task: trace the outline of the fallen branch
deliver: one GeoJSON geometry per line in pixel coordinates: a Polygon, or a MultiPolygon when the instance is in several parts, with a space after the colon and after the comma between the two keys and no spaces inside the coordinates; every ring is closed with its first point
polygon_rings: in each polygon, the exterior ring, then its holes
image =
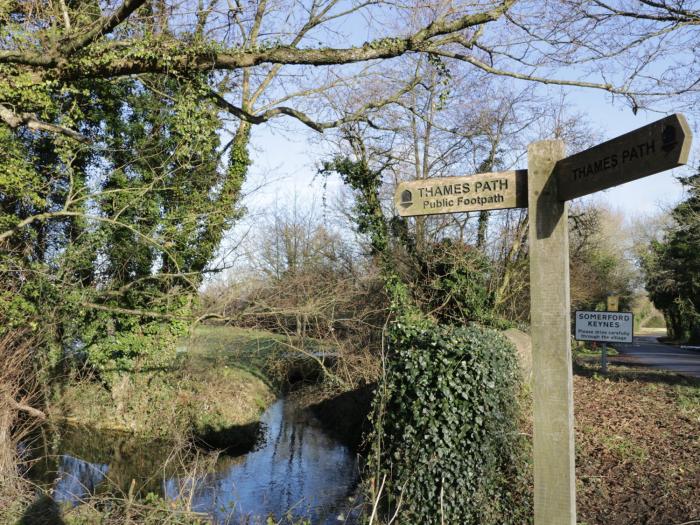
{"type": "Polygon", "coordinates": [[[28,413],[30,415],[39,419],[46,420],[47,418],[45,413],[37,409],[25,404],[17,402],[12,396],[8,395],[5,397],[7,397],[10,407],[17,411],[28,413]]]}

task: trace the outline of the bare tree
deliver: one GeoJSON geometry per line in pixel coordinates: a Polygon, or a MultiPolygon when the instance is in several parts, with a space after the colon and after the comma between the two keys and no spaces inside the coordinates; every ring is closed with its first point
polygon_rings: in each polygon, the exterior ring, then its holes
{"type": "Polygon", "coordinates": [[[4,3],[0,15],[8,36],[0,46],[1,80],[15,89],[0,97],[0,118],[11,127],[62,133],[81,141],[80,133],[62,122],[43,119],[31,103],[26,88],[136,75],[211,73],[211,94],[232,117],[254,125],[282,116],[293,117],[319,131],[363,117],[387,101],[371,99],[336,115],[309,103],[308,97],[335,87],[347,86],[351,79],[378,73],[372,61],[419,53],[463,62],[485,73],[541,83],[601,89],[627,98],[635,109],[651,97],[695,92],[698,86],[697,66],[688,52],[697,45],[698,9],[684,1],[618,0],[548,0],[543,2],[509,0],[416,5],[371,0],[347,2],[336,0],[260,0],[246,4],[229,0],[209,0],[196,3],[176,0],[127,0],[92,3],[36,2],[4,3]],[[362,43],[345,25],[364,26],[369,39],[362,43]],[[682,61],[663,62],[682,51],[682,61]],[[365,63],[342,70],[326,67],[365,63]]]}

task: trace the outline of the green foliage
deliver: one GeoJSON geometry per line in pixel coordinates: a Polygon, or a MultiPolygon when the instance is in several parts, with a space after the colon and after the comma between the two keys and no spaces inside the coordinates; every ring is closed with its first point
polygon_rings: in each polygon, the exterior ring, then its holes
{"type": "Polygon", "coordinates": [[[418,270],[412,284],[413,293],[419,303],[438,320],[446,323],[455,322],[476,321],[487,324],[493,323],[493,296],[488,286],[489,262],[481,252],[469,246],[446,239],[438,243],[433,244],[416,256],[418,270]]]}
{"type": "Polygon", "coordinates": [[[700,259],[698,255],[700,251],[700,174],[683,180],[688,189],[689,197],[673,210],[674,225],[666,232],[663,241],[653,241],[647,252],[642,258],[642,267],[645,274],[647,290],[656,307],[664,312],[669,335],[675,339],[696,342],[700,342],[700,259]]]}
{"type": "Polygon", "coordinates": [[[605,310],[608,295],[618,295],[621,310],[629,310],[637,285],[637,272],[625,255],[625,248],[623,238],[625,234],[620,217],[603,207],[591,207],[573,211],[570,217],[570,276],[572,308],[582,310],[605,310]]]}
{"type": "Polygon", "coordinates": [[[23,296],[10,291],[2,291],[0,294],[0,320],[3,320],[0,324],[0,336],[5,334],[14,329],[27,327],[29,321],[36,316],[36,306],[29,301],[23,296]]]}
{"type": "Polygon", "coordinates": [[[321,172],[326,175],[333,172],[338,173],[341,177],[343,182],[358,193],[354,209],[356,216],[358,231],[370,238],[371,246],[373,255],[386,254],[389,244],[389,237],[387,225],[381,207],[379,196],[379,190],[381,186],[381,171],[371,169],[369,165],[363,160],[355,161],[347,157],[337,157],[333,161],[324,163],[321,172]]]}
{"type": "Polygon", "coordinates": [[[528,522],[529,510],[527,483],[524,477],[523,441],[518,428],[518,372],[514,348],[503,336],[491,330],[474,326],[463,328],[400,321],[391,328],[390,341],[394,356],[388,368],[378,438],[370,461],[377,481],[386,478],[384,510],[390,517],[401,502],[397,523],[406,524],[456,523],[465,524],[520,524],[528,522]]]}
{"type": "Polygon", "coordinates": [[[113,384],[122,372],[149,371],[165,369],[173,365],[176,355],[175,348],[176,340],[187,332],[184,323],[155,321],[143,323],[138,318],[131,316],[113,316],[104,321],[107,324],[121,321],[121,326],[111,334],[107,333],[90,334],[90,330],[103,327],[104,323],[94,323],[88,326],[84,336],[93,335],[93,343],[86,347],[87,361],[96,369],[107,384],[113,384]],[[126,324],[133,324],[133,326],[123,326],[126,324]],[[132,323],[124,323],[127,319],[132,323]]]}
{"type": "Polygon", "coordinates": [[[366,162],[340,157],[324,164],[322,173],[336,172],[356,193],[357,197],[354,209],[359,232],[369,237],[372,254],[379,260],[383,273],[386,291],[390,299],[391,310],[398,315],[408,315],[410,310],[415,319],[422,312],[442,322],[454,322],[477,321],[489,324],[497,323],[493,316],[493,296],[488,287],[489,262],[481,252],[464,244],[447,239],[431,245],[420,251],[416,250],[415,241],[407,229],[405,220],[397,217],[387,220],[382,210],[378,192],[382,184],[381,171],[371,169],[366,162]]]}
{"type": "Polygon", "coordinates": [[[369,464],[373,474],[375,492],[384,483],[382,508],[388,518],[399,508],[397,524],[457,523],[464,524],[520,524],[529,522],[529,495],[524,475],[523,442],[518,429],[519,374],[513,346],[496,332],[476,326],[459,328],[447,323],[474,320],[492,322],[492,296],[487,285],[488,261],[481,253],[460,243],[447,240],[418,251],[403,219],[385,220],[379,197],[381,171],[371,169],[366,161],[338,158],[324,166],[322,172],[336,171],[357,194],[355,210],[358,230],[369,236],[372,253],[380,263],[386,291],[394,318],[389,330],[389,358],[385,382],[374,404],[374,445],[369,464]]]}
{"type": "MultiPolygon", "coordinates": [[[[436,55],[428,54],[428,61],[435,71],[437,75],[439,90],[438,99],[438,103],[436,107],[437,111],[444,109],[448,101],[450,94],[450,88],[453,82],[453,76],[449,68],[442,58],[436,55]]],[[[493,169],[490,167],[486,169],[478,169],[479,172],[490,170],[493,169]]]]}
{"type": "Polygon", "coordinates": [[[3,196],[4,205],[0,212],[0,232],[15,225],[20,220],[22,208],[29,206],[41,206],[45,203],[42,194],[42,187],[41,177],[33,168],[31,155],[22,142],[16,139],[7,127],[0,125],[0,192],[3,196]]]}
{"type": "MultiPolygon", "coordinates": [[[[185,329],[175,318],[189,315],[204,271],[218,248],[223,234],[240,215],[238,200],[249,162],[247,152],[250,126],[242,124],[227,155],[220,142],[221,118],[210,96],[210,77],[187,67],[191,61],[219,48],[217,43],[205,43],[196,33],[178,42],[137,16],[127,30],[132,44],[122,59],[147,60],[177,74],[81,81],[79,72],[107,67],[122,51],[109,38],[74,51],[63,66],[63,79],[11,64],[0,65],[0,103],[20,115],[30,112],[49,124],[72,128],[91,141],[91,147],[63,136],[23,126],[13,129],[0,123],[0,279],[9,285],[0,289],[0,317],[12,324],[29,323],[29,315],[42,318],[52,337],[48,345],[57,363],[62,349],[70,356],[83,356],[101,375],[164,366],[173,356],[175,339],[185,329]],[[141,315],[137,312],[155,312],[158,316],[141,315]]],[[[51,22],[62,13],[48,6],[37,11],[6,3],[0,6],[0,32],[9,48],[30,52],[50,42],[59,47],[68,42],[63,26],[51,22]]],[[[103,13],[98,4],[68,2],[62,8],[75,27],[91,27],[103,13]]]]}
{"type": "Polygon", "coordinates": [[[14,100],[19,107],[29,107],[47,120],[73,127],[92,139],[99,148],[88,148],[60,136],[0,126],[0,235],[5,234],[0,269],[5,281],[13,280],[19,296],[1,295],[0,315],[26,323],[28,310],[44,319],[54,337],[49,346],[65,349],[70,357],[82,357],[111,385],[121,373],[167,366],[174,356],[175,339],[184,333],[185,327],[178,319],[189,317],[204,271],[214,255],[224,234],[241,214],[238,202],[248,166],[249,125],[241,125],[226,155],[220,141],[221,122],[218,110],[210,99],[206,75],[186,77],[160,77],[68,84],[44,83],[34,92],[19,81],[0,92],[0,100],[14,100]]]}

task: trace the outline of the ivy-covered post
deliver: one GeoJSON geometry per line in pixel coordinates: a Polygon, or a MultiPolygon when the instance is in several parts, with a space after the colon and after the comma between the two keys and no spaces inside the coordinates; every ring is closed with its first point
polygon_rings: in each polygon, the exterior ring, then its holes
{"type": "Polygon", "coordinates": [[[534,414],[533,423],[534,495],[535,525],[576,525],[573,410],[573,385],[570,340],[570,310],[568,223],[568,207],[566,202],[559,200],[553,171],[556,162],[564,157],[564,143],[560,141],[539,141],[528,147],[528,194],[530,258],[531,331],[533,355],[533,384],[534,414]]]}

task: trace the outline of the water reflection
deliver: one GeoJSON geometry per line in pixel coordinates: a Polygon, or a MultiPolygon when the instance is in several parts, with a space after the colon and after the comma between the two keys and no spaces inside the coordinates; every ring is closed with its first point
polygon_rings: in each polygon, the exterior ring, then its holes
{"type": "Polygon", "coordinates": [[[104,481],[108,470],[108,465],[96,465],[68,455],[64,455],[61,460],[54,486],[53,498],[57,503],[70,502],[76,504],[94,492],[98,485],[104,481]]]}
{"type": "MultiPolygon", "coordinates": [[[[356,517],[351,510],[358,477],[357,458],[348,448],[325,433],[315,419],[291,401],[279,400],[267,410],[262,419],[266,435],[260,448],[241,457],[221,456],[214,470],[196,484],[192,492],[193,510],[210,513],[218,524],[234,525],[264,523],[269,515],[277,521],[287,516],[292,521],[305,518],[315,525],[325,525],[356,522],[356,517]]],[[[128,484],[133,474],[150,478],[150,488],[171,498],[176,496],[187,481],[177,476],[143,468],[164,458],[158,447],[121,443],[104,437],[100,440],[92,439],[90,454],[76,454],[65,439],[59,445],[58,473],[51,481],[56,499],[75,502],[96,490],[107,476],[119,486],[128,484]],[[101,443],[102,450],[96,451],[97,442],[101,443]]],[[[78,438],[90,439],[84,431],[78,438]]]]}
{"type": "MultiPolygon", "coordinates": [[[[262,422],[268,427],[265,444],[258,450],[247,455],[242,463],[223,466],[214,473],[206,477],[201,488],[195,489],[194,510],[213,513],[220,523],[255,523],[269,514],[279,520],[287,511],[295,519],[306,517],[316,524],[338,523],[338,517],[344,514],[348,496],[352,494],[358,476],[356,458],[345,446],[326,435],[313,419],[293,405],[282,400],[272,405],[264,415],[262,422]]],[[[170,497],[177,493],[177,481],[169,480],[166,484],[166,492],[170,497]]],[[[344,515],[340,522],[346,521],[344,515]]]]}

